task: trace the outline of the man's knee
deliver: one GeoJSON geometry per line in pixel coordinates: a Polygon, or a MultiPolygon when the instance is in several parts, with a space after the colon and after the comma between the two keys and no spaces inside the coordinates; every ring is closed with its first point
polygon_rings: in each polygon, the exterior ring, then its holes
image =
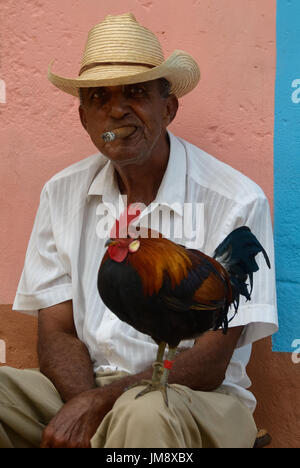
{"type": "Polygon", "coordinates": [[[136,397],[144,387],[142,386],[140,387],[136,387],[125,392],[121,396],[116,403],[117,406],[123,406],[128,408],[130,412],[137,410],[143,415],[154,412],[154,410],[159,411],[165,408],[164,403],[163,397],[161,392],[157,391],[150,392],[137,398],[136,397]]]}
{"type": "MultiPolygon", "coordinates": [[[[13,392],[12,391],[14,387],[13,381],[14,381],[13,375],[16,370],[16,369],[6,366],[2,366],[4,367],[0,367],[0,403],[4,404],[9,402],[12,403],[12,396],[13,392]]],[[[0,414],[0,418],[1,420],[1,416],[0,414]]]]}
{"type": "Polygon", "coordinates": [[[136,395],[145,387],[137,387],[126,391],[116,402],[113,409],[118,419],[123,418],[126,422],[128,430],[142,431],[147,431],[148,428],[160,430],[159,428],[169,424],[169,420],[172,412],[172,396],[169,391],[169,408],[165,403],[164,398],[161,392],[157,391],[150,392],[135,399],[136,395]]]}
{"type": "Polygon", "coordinates": [[[6,389],[10,384],[11,386],[12,378],[12,373],[17,370],[7,366],[2,366],[4,367],[0,367],[0,389],[6,389]]]}
{"type": "Polygon", "coordinates": [[[184,442],[180,428],[180,418],[175,409],[174,391],[170,390],[168,393],[169,401],[169,406],[166,406],[162,393],[158,391],[154,391],[146,394],[136,399],[135,397],[144,387],[140,386],[129,390],[120,396],[107,416],[103,421],[94,439],[94,446],[127,448],[138,447],[146,448],[155,447],[181,447],[184,442]]]}

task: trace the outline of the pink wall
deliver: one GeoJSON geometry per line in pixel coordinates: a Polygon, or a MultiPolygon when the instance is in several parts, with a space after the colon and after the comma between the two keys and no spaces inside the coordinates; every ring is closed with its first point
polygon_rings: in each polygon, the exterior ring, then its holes
{"type": "Polygon", "coordinates": [[[80,125],[77,114],[78,100],[57,90],[47,81],[46,74],[50,59],[57,58],[53,71],[66,76],[77,75],[88,29],[108,14],[119,14],[131,10],[140,22],[154,31],[160,37],[166,57],[176,48],[186,50],[198,60],[202,73],[202,80],[196,90],[181,100],[180,110],[171,130],[238,169],[259,183],[272,201],[273,195],[273,133],[275,58],[275,4],[274,0],[142,0],[116,0],[110,3],[97,0],[29,0],[7,0],[1,4],[0,16],[1,30],[1,47],[0,78],[6,82],[6,104],[0,102],[1,125],[0,132],[1,149],[0,168],[0,200],[2,219],[0,230],[1,260],[0,271],[0,303],[12,303],[22,268],[26,247],[31,230],[42,186],[52,175],[69,164],[96,152],[80,125]]]}

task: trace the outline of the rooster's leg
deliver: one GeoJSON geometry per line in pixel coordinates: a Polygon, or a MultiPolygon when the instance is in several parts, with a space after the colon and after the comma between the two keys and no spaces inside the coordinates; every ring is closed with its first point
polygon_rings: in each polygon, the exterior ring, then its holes
{"type": "Polygon", "coordinates": [[[169,373],[172,366],[176,351],[177,347],[169,348],[167,356],[167,360],[163,361],[163,357],[165,345],[161,352],[163,353],[158,352],[157,361],[154,365],[155,366],[159,364],[159,370],[154,369],[154,374],[153,372],[152,380],[145,389],[140,392],[136,397],[137,398],[151,391],[158,390],[162,392],[163,396],[166,406],[168,406],[168,398],[167,394],[168,380],[169,373]]]}
{"type": "Polygon", "coordinates": [[[161,384],[161,380],[163,372],[164,366],[163,361],[166,344],[165,342],[160,342],[158,350],[156,360],[153,364],[154,369],[151,381],[143,381],[136,385],[146,385],[146,388],[137,394],[135,398],[139,398],[147,393],[158,390],[162,392],[162,393],[167,406],[168,404],[166,390],[166,386],[161,384]]]}
{"type": "Polygon", "coordinates": [[[161,380],[161,384],[166,387],[167,387],[168,383],[168,378],[170,370],[174,361],[175,356],[177,347],[173,347],[175,348],[169,348],[166,361],[165,362],[163,374],[161,380]]]}
{"type": "Polygon", "coordinates": [[[126,391],[137,386],[146,385],[146,387],[144,390],[137,394],[135,398],[137,398],[151,391],[159,389],[160,385],[160,381],[163,371],[163,360],[166,344],[165,342],[161,342],[158,347],[157,355],[156,360],[153,364],[154,369],[151,380],[143,380],[134,384],[130,386],[125,389],[126,391]]]}
{"type": "Polygon", "coordinates": [[[162,341],[159,345],[157,353],[156,360],[153,364],[154,372],[153,370],[152,378],[152,382],[153,384],[158,383],[160,382],[163,371],[163,362],[164,352],[166,347],[166,343],[162,341]]]}

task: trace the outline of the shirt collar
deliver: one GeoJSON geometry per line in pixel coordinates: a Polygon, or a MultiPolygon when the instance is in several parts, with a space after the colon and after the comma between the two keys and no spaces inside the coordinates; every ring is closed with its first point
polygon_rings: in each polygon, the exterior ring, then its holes
{"type": "Polygon", "coordinates": [[[108,159],[98,174],[96,175],[91,184],[88,191],[88,195],[96,195],[104,197],[108,200],[115,197],[119,193],[119,189],[117,183],[115,172],[113,165],[108,159]]]}
{"type": "MultiPolygon", "coordinates": [[[[185,200],[186,170],[186,155],[185,150],[179,139],[175,137],[172,133],[168,131],[170,142],[170,155],[167,168],[158,191],[156,198],[153,202],[155,204],[166,205],[181,216],[183,215],[183,204],[185,200]]],[[[108,159],[104,166],[94,179],[89,188],[88,195],[95,195],[102,196],[102,201],[117,204],[120,194],[114,167],[111,161],[108,159]]]]}
{"type": "Polygon", "coordinates": [[[167,168],[156,196],[154,202],[168,206],[177,213],[182,216],[183,212],[183,205],[185,201],[186,183],[186,164],[187,166],[185,149],[179,139],[174,136],[171,132],[168,132],[170,143],[170,155],[167,168]]]}

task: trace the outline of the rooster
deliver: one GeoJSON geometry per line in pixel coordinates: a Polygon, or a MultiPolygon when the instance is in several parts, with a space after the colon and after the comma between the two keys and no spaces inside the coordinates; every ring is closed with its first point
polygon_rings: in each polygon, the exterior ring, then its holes
{"type": "Polygon", "coordinates": [[[98,276],[98,291],[105,305],[122,320],[141,332],[150,336],[158,346],[158,350],[151,381],[143,381],[139,383],[147,386],[136,396],[138,397],[150,391],[161,390],[167,405],[167,383],[169,372],[173,364],[177,346],[183,340],[196,338],[208,330],[216,330],[220,328],[226,333],[228,326],[228,314],[230,306],[237,312],[241,295],[250,301],[253,283],[253,275],[259,268],[255,260],[257,253],[262,252],[269,269],[271,264],[265,250],[247,226],[240,227],[231,232],[216,249],[213,258],[200,251],[186,248],[165,238],[159,233],[154,234],[150,229],[139,235],[130,228],[131,223],[141,213],[137,206],[135,212],[130,204],[133,215],[129,215],[129,208],[117,221],[106,244],[107,248],[100,266],[98,276]],[[165,349],[168,344],[167,359],[164,360],[165,349]],[[250,290],[246,281],[249,276],[250,290]]]}

